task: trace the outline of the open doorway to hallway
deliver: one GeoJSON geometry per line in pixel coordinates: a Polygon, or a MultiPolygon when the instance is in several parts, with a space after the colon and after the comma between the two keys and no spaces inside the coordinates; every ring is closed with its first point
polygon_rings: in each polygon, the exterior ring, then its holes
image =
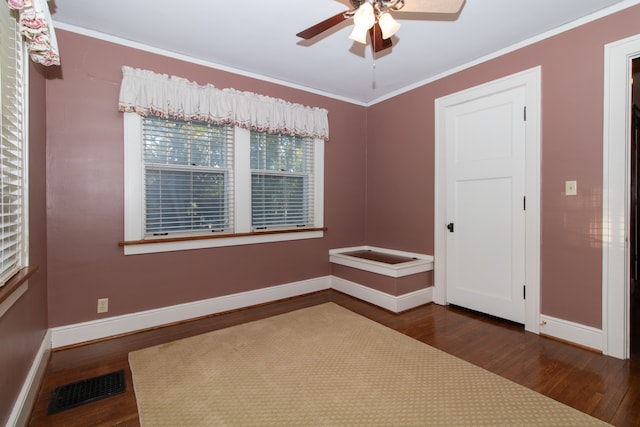
{"type": "Polygon", "coordinates": [[[631,174],[630,215],[630,233],[631,237],[630,248],[630,303],[629,307],[630,335],[630,355],[632,359],[640,359],[640,146],[640,58],[632,59],[632,89],[631,136],[631,159],[630,170],[631,174]]]}

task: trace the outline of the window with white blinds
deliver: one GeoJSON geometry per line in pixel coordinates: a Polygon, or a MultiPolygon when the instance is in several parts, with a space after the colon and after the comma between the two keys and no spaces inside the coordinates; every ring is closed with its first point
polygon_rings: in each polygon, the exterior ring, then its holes
{"type": "Polygon", "coordinates": [[[125,226],[124,254],[128,255],[306,239],[324,237],[324,141],[319,139],[261,133],[235,126],[219,126],[202,122],[188,122],[126,112],[124,116],[125,226]]]}
{"type": "Polygon", "coordinates": [[[142,119],[144,176],[144,210],[145,234],[149,236],[163,236],[183,234],[228,232],[234,230],[233,217],[233,130],[230,126],[220,126],[199,122],[189,122],[159,118],[150,116],[142,119]]]}
{"type": "Polygon", "coordinates": [[[25,120],[24,116],[25,106],[25,69],[23,47],[15,19],[11,14],[5,1],[0,1],[0,65],[1,135],[0,148],[1,152],[0,215],[0,287],[27,263],[26,218],[27,209],[25,205],[26,149],[25,120]]]}
{"type": "Polygon", "coordinates": [[[313,226],[313,190],[313,172],[314,158],[313,139],[281,134],[272,135],[264,132],[252,131],[250,143],[251,187],[251,222],[254,230],[264,230],[280,228],[300,228],[313,226]]]}

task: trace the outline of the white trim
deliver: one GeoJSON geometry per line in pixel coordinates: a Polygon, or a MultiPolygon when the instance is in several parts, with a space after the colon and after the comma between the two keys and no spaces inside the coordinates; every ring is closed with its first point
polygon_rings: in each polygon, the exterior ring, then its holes
{"type": "Polygon", "coordinates": [[[434,302],[446,305],[446,232],[447,214],[446,209],[445,130],[443,124],[446,108],[467,100],[489,95],[497,91],[522,86],[526,87],[527,120],[526,133],[526,164],[525,189],[527,205],[526,212],[525,245],[525,281],[527,289],[527,297],[525,301],[525,330],[538,334],[540,311],[540,169],[541,121],[540,117],[541,81],[541,67],[538,66],[491,82],[455,93],[435,100],[435,166],[434,226],[434,302]]]}
{"type": "Polygon", "coordinates": [[[75,324],[52,328],[52,348],[57,348],[121,334],[169,324],[236,309],[292,297],[322,290],[329,289],[331,285],[330,275],[313,279],[245,292],[219,297],[129,314],[75,324]]]}
{"type": "Polygon", "coordinates": [[[433,286],[405,294],[393,297],[396,301],[396,313],[398,313],[420,306],[433,302],[433,286]]]}
{"type": "Polygon", "coordinates": [[[275,234],[268,234],[252,236],[247,236],[209,239],[147,244],[127,245],[124,248],[124,255],[131,255],[186,250],[221,247],[288,241],[321,238],[324,236],[323,231],[308,231],[306,232],[298,232],[275,234]]]}
{"type": "Polygon", "coordinates": [[[563,340],[599,351],[602,351],[602,330],[573,322],[544,315],[540,315],[541,320],[540,333],[545,335],[563,340]]]}
{"type": "Polygon", "coordinates": [[[329,251],[330,261],[332,263],[341,265],[391,277],[397,278],[433,270],[433,257],[428,255],[368,246],[360,246],[356,247],[333,249],[329,251]],[[386,254],[414,258],[418,258],[413,261],[409,261],[397,264],[390,264],[346,255],[346,253],[360,250],[369,250],[386,254]]]}
{"type": "Polygon", "coordinates": [[[47,368],[51,346],[51,332],[49,329],[43,338],[39,349],[35,356],[31,367],[26,377],[20,392],[7,421],[7,426],[26,426],[29,420],[34,402],[36,401],[40,386],[47,368]]]}
{"type": "Polygon", "coordinates": [[[22,57],[24,97],[23,106],[23,130],[24,138],[22,150],[23,161],[22,168],[23,177],[22,200],[22,218],[23,222],[22,237],[22,266],[28,266],[30,261],[30,207],[29,203],[30,197],[30,182],[29,178],[30,170],[29,166],[30,162],[30,99],[30,68],[28,50],[24,40],[22,44],[23,48],[22,57]]]}
{"type": "MultiPolygon", "coordinates": [[[[142,117],[134,113],[123,113],[124,139],[124,200],[125,204],[124,217],[124,236],[125,240],[137,240],[141,238],[144,227],[143,219],[144,211],[143,182],[144,184],[143,157],[141,142],[142,117]]],[[[127,249],[125,246],[125,254],[127,254],[127,249]]]]}
{"type": "Polygon", "coordinates": [[[604,52],[604,105],[603,132],[602,259],[603,339],[602,348],[604,354],[623,359],[629,358],[629,311],[628,307],[629,295],[629,280],[628,271],[629,249],[626,244],[629,233],[628,207],[629,203],[628,196],[630,183],[629,162],[631,88],[631,59],[640,56],[640,34],[605,45],[604,52]]]}
{"type": "Polygon", "coordinates": [[[386,309],[392,312],[397,313],[426,304],[433,301],[432,294],[433,288],[430,287],[402,295],[398,296],[391,295],[335,276],[331,276],[331,287],[336,290],[386,309]]]}
{"type": "Polygon", "coordinates": [[[250,156],[246,155],[250,150],[250,130],[235,126],[234,129],[234,191],[234,215],[235,219],[234,224],[235,229],[248,231],[251,230],[251,191],[237,191],[237,189],[251,189],[251,179],[250,156]]]}
{"type": "Polygon", "coordinates": [[[10,311],[9,310],[28,289],[28,281],[25,281],[14,291],[9,295],[9,297],[0,303],[0,318],[2,318],[6,312],[10,311]]]}
{"type": "Polygon", "coordinates": [[[314,164],[313,168],[314,184],[314,223],[319,227],[324,227],[324,187],[325,149],[325,141],[318,139],[314,139],[314,164]]]}

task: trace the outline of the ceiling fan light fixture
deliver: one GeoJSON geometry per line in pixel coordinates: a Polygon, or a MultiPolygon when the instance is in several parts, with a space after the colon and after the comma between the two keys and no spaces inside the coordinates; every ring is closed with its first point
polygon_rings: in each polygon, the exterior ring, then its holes
{"type": "Polygon", "coordinates": [[[366,44],[367,42],[367,38],[368,30],[366,29],[355,26],[349,36],[349,39],[362,44],[366,44]]]}
{"type": "Polygon", "coordinates": [[[387,39],[394,35],[398,30],[401,26],[391,15],[390,13],[386,12],[379,17],[378,22],[382,31],[382,35],[383,39],[387,39]]]}
{"type": "Polygon", "coordinates": [[[354,28],[349,38],[355,41],[363,44],[367,44],[367,31],[376,23],[376,16],[373,7],[369,2],[365,2],[358,8],[353,17],[354,21],[354,28]]]}

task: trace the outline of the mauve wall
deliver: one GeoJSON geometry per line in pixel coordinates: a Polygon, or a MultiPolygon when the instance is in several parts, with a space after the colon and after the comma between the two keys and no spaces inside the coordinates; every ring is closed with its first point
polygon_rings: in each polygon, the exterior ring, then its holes
{"type": "Polygon", "coordinates": [[[602,262],[601,243],[604,44],[640,33],[640,5],[631,8],[455,74],[368,108],[367,194],[366,244],[428,254],[434,251],[433,223],[434,153],[434,99],[537,66],[542,66],[542,78],[541,267],[541,310],[543,314],[599,328],[602,321],[602,262]],[[564,197],[565,180],[578,180],[578,196],[564,197]]]}
{"type": "Polygon", "coordinates": [[[359,245],[364,241],[365,126],[366,111],[364,107],[154,54],[60,30],[57,34],[62,58],[59,77],[47,81],[48,144],[47,153],[49,272],[49,325],[53,327],[215,297],[329,275],[328,251],[332,248],[359,245]],[[123,239],[123,115],[116,110],[123,65],[180,76],[202,84],[210,83],[220,88],[229,87],[284,99],[291,102],[329,109],[330,140],[325,147],[325,226],[329,229],[321,239],[142,255],[125,256],[117,243],[123,239]],[[109,297],[109,314],[96,315],[96,299],[109,297]]]}
{"type": "Polygon", "coordinates": [[[45,171],[46,167],[46,138],[45,80],[43,67],[30,65],[29,91],[30,95],[29,126],[29,151],[29,232],[30,264],[39,266],[38,271],[29,278],[27,291],[0,320],[0,336],[2,340],[0,347],[0,418],[0,425],[5,425],[11,412],[47,330],[47,294],[46,197],[45,171]]]}

